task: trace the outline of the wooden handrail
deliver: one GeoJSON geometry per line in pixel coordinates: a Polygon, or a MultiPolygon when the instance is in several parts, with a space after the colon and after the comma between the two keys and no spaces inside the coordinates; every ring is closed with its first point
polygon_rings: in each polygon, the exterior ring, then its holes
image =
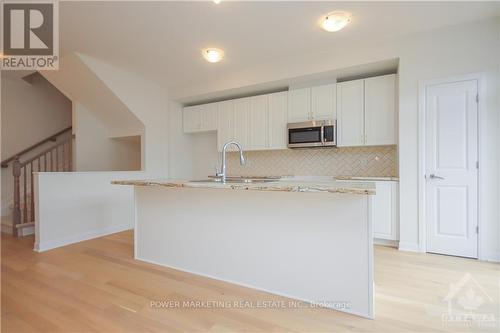
{"type": "Polygon", "coordinates": [[[53,150],[59,146],[71,141],[76,136],[72,135],[71,137],[62,141],[58,144],[54,146],[48,148],[36,155],[25,161],[21,162],[20,163],[21,168],[22,167],[36,160],[45,155],[49,152],[53,150]]]}
{"type": "Polygon", "coordinates": [[[46,138],[31,146],[12,156],[8,158],[1,162],[1,167],[4,168],[8,167],[9,163],[22,155],[27,153],[32,150],[47,142],[52,141],[56,141],[58,136],[72,129],[72,126],[70,126],[46,138]]]}

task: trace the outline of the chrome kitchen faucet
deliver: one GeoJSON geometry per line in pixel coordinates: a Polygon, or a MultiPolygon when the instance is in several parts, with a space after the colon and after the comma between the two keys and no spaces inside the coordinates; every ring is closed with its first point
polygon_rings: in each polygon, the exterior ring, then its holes
{"type": "Polygon", "coordinates": [[[225,143],[222,150],[222,161],[221,172],[216,172],[216,176],[221,178],[221,181],[225,183],[226,181],[227,174],[226,173],[226,153],[227,149],[231,144],[235,145],[238,149],[240,154],[240,165],[245,165],[245,159],[243,153],[243,149],[240,143],[239,143],[235,141],[230,141],[226,143],[225,143]]]}

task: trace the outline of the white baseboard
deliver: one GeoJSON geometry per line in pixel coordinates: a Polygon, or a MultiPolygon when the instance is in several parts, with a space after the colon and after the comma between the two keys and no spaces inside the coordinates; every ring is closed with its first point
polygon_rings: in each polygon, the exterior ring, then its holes
{"type": "Polygon", "coordinates": [[[57,239],[39,242],[35,242],[34,251],[41,252],[72,244],[87,240],[102,237],[111,234],[128,230],[133,229],[133,226],[127,225],[123,225],[119,226],[115,226],[97,230],[90,231],[80,234],[57,239]]]}
{"type": "Polygon", "coordinates": [[[416,252],[421,252],[420,249],[419,244],[417,243],[413,243],[399,241],[399,250],[403,251],[416,252]]]}
{"type": "Polygon", "coordinates": [[[399,241],[395,240],[389,240],[377,238],[373,238],[375,239],[373,241],[375,245],[387,246],[390,247],[399,248],[399,241]]]}
{"type": "Polygon", "coordinates": [[[486,252],[484,256],[483,254],[479,260],[481,260],[491,262],[500,262],[500,254],[499,252],[489,251],[491,252],[486,252]]]}
{"type": "MultiPolygon", "coordinates": [[[[34,227],[31,226],[31,227],[22,228],[18,230],[20,236],[26,236],[31,235],[35,233],[34,227]]],[[[12,235],[13,230],[11,224],[3,223],[1,225],[1,232],[7,234],[12,235]]]]}

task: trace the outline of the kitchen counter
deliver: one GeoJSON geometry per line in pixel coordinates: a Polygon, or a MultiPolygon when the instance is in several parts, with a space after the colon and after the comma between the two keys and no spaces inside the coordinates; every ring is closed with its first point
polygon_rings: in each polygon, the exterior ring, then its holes
{"type": "Polygon", "coordinates": [[[357,181],[355,182],[362,181],[370,181],[368,182],[377,181],[399,181],[399,178],[390,176],[389,177],[369,176],[338,176],[334,178],[339,181],[357,181]]]}
{"type": "Polygon", "coordinates": [[[160,186],[174,188],[205,188],[220,189],[237,190],[276,191],[288,192],[341,193],[367,195],[375,195],[375,185],[369,182],[355,181],[351,182],[347,181],[325,180],[293,180],[289,179],[277,180],[268,180],[264,182],[248,183],[242,183],[236,182],[224,183],[207,180],[208,181],[196,181],[168,179],[160,180],[121,180],[113,181],[112,184],[119,185],[146,186],[160,186]]]}
{"type": "Polygon", "coordinates": [[[286,177],[279,179],[249,179],[250,183],[243,183],[244,179],[231,176],[231,183],[222,183],[207,179],[199,181],[175,180],[117,180],[112,184],[133,186],[135,199],[133,203],[135,212],[134,243],[134,255],[135,259],[184,271],[307,302],[322,304],[326,307],[373,319],[373,257],[372,204],[375,197],[375,184],[368,182],[357,182],[335,181],[332,177],[312,178],[286,177]]]}

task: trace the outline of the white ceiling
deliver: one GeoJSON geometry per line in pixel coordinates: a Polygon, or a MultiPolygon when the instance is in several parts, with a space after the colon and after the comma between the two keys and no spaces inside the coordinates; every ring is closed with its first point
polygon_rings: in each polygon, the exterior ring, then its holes
{"type": "Polygon", "coordinates": [[[140,74],[162,85],[167,91],[174,90],[214,79],[292,55],[297,55],[337,48],[346,43],[360,43],[378,38],[388,38],[500,15],[499,2],[311,2],[235,2],[223,0],[219,6],[211,2],[60,2],[60,13],[61,55],[70,52],[80,52],[140,74]],[[334,10],[346,10],[353,14],[353,22],[340,32],[328,33],[321,30],[317,22],[321,15],[334,10]],[[225,49],[226,57],[221,63],[210,64],[201,57],[200,50],[208,45],[225,49]]]}

